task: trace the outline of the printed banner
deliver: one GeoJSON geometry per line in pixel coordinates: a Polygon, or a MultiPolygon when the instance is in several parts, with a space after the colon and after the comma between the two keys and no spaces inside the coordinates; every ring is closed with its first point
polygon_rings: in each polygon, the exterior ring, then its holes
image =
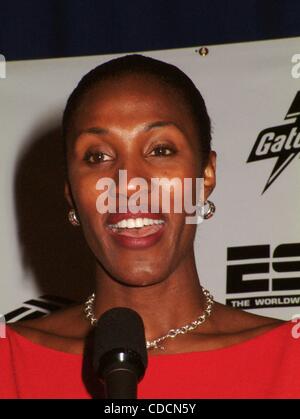
{"type": "MultiPolygon", "coordinates": [[[[212,293],[217,301],[262,315],[287,319],[300,312],[300,46],[300,37],[277,40],[150,52],[144,54],[175,64],[191,77],[204,97],[213,126],[213,147],[217,153],[217,186],[210,198],[216,206],[216,215],[198,226],[195,249],[200,280],[212,293]]],[[[106,56],[8,62],[1,56],[0,96],[1,142],[0,189],[1,233],[0,237],[1,273],[0,313],[8,314],[7,319],[11,321],[57,309],[71,300],[78,299],[90,292],[93,273],[92,257],[79,232],[72,229],[67,220],[67,207],[63,195],[63,163],[60,130],[61,115],[68,96],[83,75],[98,64],[114,57],[106,56]]]]}

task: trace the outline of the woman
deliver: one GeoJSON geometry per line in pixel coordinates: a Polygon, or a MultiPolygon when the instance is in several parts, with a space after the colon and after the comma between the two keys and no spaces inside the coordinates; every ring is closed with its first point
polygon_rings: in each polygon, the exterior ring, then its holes
{"type": "MultiPolygon", "coordinates": [[[[202,96],[189,78],[174,66],[136,54],[116,59],[95,68],[82,79],[68,100],[63,119],[63,128],[67,169],[65,196],[70,206],[69,219],[74,226],[80,226],[96,261],[95,297],[91,301],[36,320],[10,325],[7,332],[8,338],[0,340],[1,368],[3,378],[0,384],[0,396],[5,397],[49,397],[84,398],[93,395],[82,375],[82,356],[86,339],[93,327],[91,318],[98,319],[107,309],[120,306],[135,309],[142,317],[149,346],[149,365],[144,378],[139,386],[139,398],[298,397],[300,392],[297,375],[300,371],[292,364],[299,352],[299,344],[291,335],[291,324],[283,321],[242,312],[212,301],[210,295],[201,286],[196,268],[193,244],[197,224],[186,224],[186,213],[144,213],[145,222],[136,226],[133,214],[99,213],[96,204],[99,193],[95,186],[100,178],[110,178],[116,182],[116,195],[121,194],[118,178],[119,170],[127,170],[128,181],[139,176],[149,183],[152,178],[180,179],[204,177],[204,198],[206,202],[215,186],[216,153],[211,150],[210,122],[202,96]],[[188,325],[202,315],[201,324],[188,332],[164,339],[162,343],[156,344],[157,339],[168,334],[169,330],[188,325]]],[[[127,184],[127,199],[136,191],[127,184]]]]}

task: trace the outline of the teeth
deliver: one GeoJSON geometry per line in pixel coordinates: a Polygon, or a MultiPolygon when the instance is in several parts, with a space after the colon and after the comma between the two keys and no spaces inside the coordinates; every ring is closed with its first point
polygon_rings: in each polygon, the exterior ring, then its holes
{"type": "Polygon", "coordinates": [[[135,220],[135,227],[143,227],[144,225],[143,220],[142,218],[138,218],[136,219],[135,220]]]}
{"type": "Polygon", "coordinates": [[[135,222],[135,220],[133,219],[128,219],[127,222],[127,228],[134,228],[136,227],[135,222]]]}
{"type": "Polygon", "coordinates": [[[118,225],[118,226],[122,228],[126,228],[127,227],[127,223],[126,220],[123,220],[119,222],[118,225]]]}
{"type": "Polygon", "coordinates": [[[118,222],[117,224],[112,224],[108,226],[111,228],[141,228],[145,226],[156,224],[163,224],[165,220],[161,220],[146,218],[139,218],[135,219],[124,219],[118,222]]]}

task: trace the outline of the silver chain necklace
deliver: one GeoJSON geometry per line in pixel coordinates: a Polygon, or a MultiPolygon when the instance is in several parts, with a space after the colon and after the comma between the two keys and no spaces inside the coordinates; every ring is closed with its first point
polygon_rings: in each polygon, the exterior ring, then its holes
{"type": "MultiPolygon", "coordinates": [[[[206,305],[202,315],[200,315],[197,319],[186,325],[179,328],[174,329],[170,329],[166,334],[158,338],[151,341],[147,341],[146,344],[147,349],[159,349],[164,350],[165,348],[159,344],[169,338],[174,338],[180,334],[185,334],[192,331],[205,322],[211,313],[214,302],[213,296],[210,293],[210,292],[202,287],[203,292],[206,300],[206,305]]],[[[87,319],[88,319],[92,326],[95,326],[98,320],[95,316],[94,312],[95,292],[86,300],[84,307],[84,312],[87,319]]]]}

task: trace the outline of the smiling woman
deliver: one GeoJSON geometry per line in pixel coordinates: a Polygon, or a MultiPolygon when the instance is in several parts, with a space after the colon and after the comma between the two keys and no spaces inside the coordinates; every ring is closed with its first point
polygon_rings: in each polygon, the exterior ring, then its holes
{"type": "MultiPolygon", "coordinates": [[[[136,54],[115,59],[99,66],[83,77],[69,98],[63,117],[63,129],[66,168],[65,197],[70,206],[69,219],[72,224],[80,228],[95,258],[96,269],[94,294],[87,302],[39,319],[11,325],[7,328],[8,339],[0,341],[1,369],[0,396],[5,397],[30,397],[87,398],[104,396],[96,386],[92,387],[83,360],[84,348],[98,318],[112,307],[126,307],[137,311],[143,320],[149,353],[149,366],[139,388],[140,398],[293,397],[300,396],[299,367],[293,363],[299,355],[299,342],[292,338],[290,323],[242,312],[213,301],[211,294],[203,288],[196,267],[193,243],[197,225],[186,223],[186,211],[174,211],[174,190],[170,193],[171,200],[170,211],[163,211],[161,200],[156,198],[158,211],[154,212],[148,207],[136,212],[121,207],[128,202],[137,191],[131,179],[143,179],[148,203],[153,201],[152,179],[179,179],[182,185],[186,179],[203,178],[203,200],[209,207],[203,218],[208,218],[214,213],[214,205],[208,198],[215,187],[216,153],[211,150],[210,121],[203,98],[191,80],[180,70],[172,65],[136,54]],[[116,196],[126,195],[122,205],[117,205],[116,210],[104,213],[97,211],[98,181],[105,178],[114,181],[116,196]],[[123,186],[119,180],[119,171],[126,171],[128,182],[123,186]]],[[[199,201],[198,191],[194,184],[192,192],[194,203],[199,201]]]]}

